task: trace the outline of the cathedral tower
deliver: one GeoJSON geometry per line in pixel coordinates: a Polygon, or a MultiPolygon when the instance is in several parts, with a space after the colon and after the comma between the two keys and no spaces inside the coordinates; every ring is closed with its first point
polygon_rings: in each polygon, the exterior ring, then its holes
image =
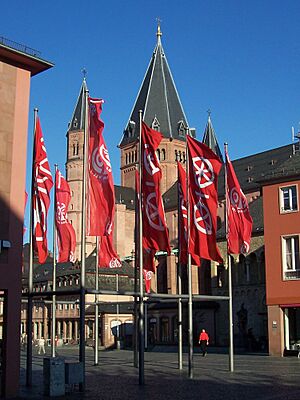
{"type": "MultiPolygon", "coordinates": [[[[81,258],[81,234],[82,202],[82,190],[83,168],[83,151],[84,137],[85,115],[85,93],[87,90],[86,80],[84,78],[72,117],[68,127],[67,136],[67,149],[66,172],[66,178],[70,186],[72,196],[68,213],[68,217],[74,227],[76,235],[76,246],[75,257],[79,259],[81,258]]],[[[88,256],[93,249],[91,238],[87,237],[86,240],[86,252],[88,256]]]]}
{"type": "MultiPolygon", "coordinates": [[[[177,175],[176,160],[185,163],[186,159],[185,148],[186,134],[189,126],[167,61],[161,41],[162,33],[158,24],[157,34],[157,43],[136,100],[131,113],[121,141],[119,145],[121,152],[121,185],[134,188],[134,183],[135,165],[138,160],[139,116],[139,110],[143,110],[143,119],[147,125],[163,134],[163,139],[157,152],[160,160],[162,171],[162,176],[161,189],[162,193],[169,189],[177,179],[177,175]]],[[[191,134],[195,137],[195,129],[190,129],[191,134]]]]}

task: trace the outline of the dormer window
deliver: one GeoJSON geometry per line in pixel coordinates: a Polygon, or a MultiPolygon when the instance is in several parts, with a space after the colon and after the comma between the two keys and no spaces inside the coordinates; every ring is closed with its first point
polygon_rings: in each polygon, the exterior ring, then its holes
{"type": "Polygon", "coordinates": [[[133,137],[135,132],[135,127],[136,125],[134,121],[130,120],[128,124],[127,131],[128,133],[128,137],[133,137]]]}
{"type": "Polygon", "coordinates": [[[73,123],[73,128],[77,128],[78,126],[78,121],[76,117],[75,116],[73,123]]]}
{"type": "Polygon", "coordinates": [[[180,120],[178,123],[178,135],[184,137],[186,133],[186,127],[183,121],[184,120],[180,120]]]}
{"type": "Polygon", "coordinates": [[[155,116],[152,122],[151,127],[153,129],[159,132],[160,132],[160,124],[156,116],[155,116]]]}

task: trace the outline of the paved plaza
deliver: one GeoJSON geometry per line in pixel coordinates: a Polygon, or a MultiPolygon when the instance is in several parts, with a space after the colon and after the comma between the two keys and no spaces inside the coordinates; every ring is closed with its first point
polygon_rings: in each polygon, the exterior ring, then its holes
{"type": "MultiPolygon", "coordinates": [[[[224,400],[286,400],[300,400],[300,361],[297,357],[277,358],[264,355],[236,355],[234,359],[235,363],[235,372],[231,373],[228,369],[228,355],[211,350],[207,357],[202,357],[198,352],[194,356],[194,379],[190,380],[187,376],[187,353],[183,357],[184,364],[182,372],[178,370],[177,353],[168,351],[152,352],[145,352],[145,384],[142,388],[138,383],[138,370],[133,365],[133,352],[123,350],[99,351],[99,366],[94,366],[93,348],[86,348],[86,393],[79,393],[77,388],[67,392],[63,399],[86,399],[90,400],[99,399],[129,399],[134,400],[139,399],[148,400],[162,399],[166,400],[183,399],[224,400]]],[[[33,360],[33,388],[29,390],[25,386],[25,354],[22,353],[21,368],[21,387],[20,398],[25,399],[43,399],[43,388],[42,373],[43,357],[35,354],[33,360]]],[[[67,346],[59,350],[60,355],[69,360],[75,360],[78,356],[78,348],[68,348],[67,346]]],[[[46,355],[50,355],[49,347],[46,355]]]]}

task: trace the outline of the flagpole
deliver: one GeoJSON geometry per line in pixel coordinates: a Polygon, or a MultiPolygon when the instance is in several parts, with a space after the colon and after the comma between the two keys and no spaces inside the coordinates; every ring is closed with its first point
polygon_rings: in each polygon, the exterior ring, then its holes
{"type": "Polygon", "coordinates": [[[85,89],[85,122],[84,127],[83,168],[82,198],[82,207],[81,230],[81,263],[80,296],[80,332],[79,355],[79,360],[82,364],[83,368],[83,373],[82,382],[80,385],[80,391],[85,391],[85,267],[86,227],[86,194],[87,190],[86,188],[87,174],[88,134],[88,101],[89,91],[85,89]]]}
{"type": "Polygon", "coordinates": [[[32,167],[31,190],[31,202],[30,213],[29,236],[30,243],[29,252],[29,262],[28,285],[28,292],[27,315],[27,347],[26,370],[26,386],[31,387],[32,385],[32,318],[33,320],[32,311],[32,306],[33,300],[31,296],[33,289],[33,225],[34,221],[33,214],[33,204],[34,182],[34,172],[35,143],[36,127],[38,110],[36,107],[34,110],[34,118],[33,141],[33,150],[32,167]]]}
{"type": "MultiPolygon", "coordinates": [[[[135,230],[134,245],[134,249],[132,252],[132,256],[134,253],[134,291],[135,295],[134,300],[134,367],[138,369],[138,331],[139,333],[138,324],[138,304],[137,300],[138,284],[138,264],[137,259],[139,250],[139,243],[138,239],[139,235],[139,221],[138,223],[139,217],[139,190],[138,188],[139,182],[137,182],[137,176],[135,176],[135,188],[136,192],[135,199],[135,230]]],[[[139,167],[140,166],[136,165],[136,174],[139,173],[139,167]]]]}
{"type": "MultiPolygon", "coordinates": [[[[95,297],[95,338],[94,359],[94,365],[98,365],[98,357],[99,337],[99,311],[98,298],[98,294],[96,294],[95,297]]],[[[99,238],[97,235],[96,240],[96,247],[95,268],[95,290],[98,291],[99,289],[99,272],[98,268],[99,262],[99,238]]]]}
{"type": "Polygon", "coordinates": [[[144,385],[144,318],[143,281],[143,256],[142,239],[143,235],[142,216],[142,198],[141,194],[142,190],[142,115],[143,111],[139,109],[139,122],[140,126],[139,137],[139,211],[138,209],[139,215],[139,284],[140,288],[139,303],[139,385],[144,385]]]}
{"type": "MultiPolygon", "coordinates": [[[[56,201],[56,193],[57,181],[56,176],[58,168],[58,164],[55,164],[55,175],[54,194],[53,207],[54,211],[53,220],[53,270],[52,289],[54,293],[56,291],[56,244],[57,240],[56,221],[56,210],[57,206],[56,201]]],[[[52,296],[52,314],[51,337],[51,356],[54,358],[56,354],[55,344],[56,328],[56,295],[54,294],[52,296]]]]}
{"type": "Polygon", "coordinates": [[[227,210],[228,204],[228,197],[227,168],[227,164],[228,144],[224,142],[225,162],[225,175],[224,173],[225,181],[225,223],[226,241],[227,245],[226,247],[228,270],[228,280],[229,302],[229,371],[232,372],[234,371],[234,367],[233,344],[233,322],[232,299],[232,273],[231,258],[228,252],[228,214],[227,210]]]}
{"type": "MultiPolygon", "coordinates": [[[[180,258],[181,254],[180,245],[182,239],[181,236],[181,224],[180,213],[182,212],[181,208],[179,186],[179,168],[178,170],[178,255],[177,274],[178,290],[178,294],[181,295],[182,293],[182,282],[181,278],[182,274],[181,263],[180,258]]],[[[178,369],[182,371],[182,301],[180,297],[178,300],[178,369]]]]}
{"type": "MultiPolygon", "coordinates": [[[[192,273],[191,256],[189,252],[189,242],[188,244],[188,302],[188,340],[189,348],[188,371],[188,376],[191,380],[193,377],[193,316],[192,293],[192,273]]],[[[186,146],[187,172],[187,220],[188,242],[190,235],[190,212],[189,189],[189,157],[188,146],[186,146]]],[[[187,128],[187,133],[189,136],[189,128],[187,128]]]]}

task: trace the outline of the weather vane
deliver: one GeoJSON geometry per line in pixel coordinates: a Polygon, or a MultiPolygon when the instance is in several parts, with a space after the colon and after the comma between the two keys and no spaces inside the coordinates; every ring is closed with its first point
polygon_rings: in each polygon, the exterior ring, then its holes
{"type": "Polygon", "coordinates": [[[207,111],[208,115],[209,119],[211,115],[211,109],[208,109],[207,111]]]}

